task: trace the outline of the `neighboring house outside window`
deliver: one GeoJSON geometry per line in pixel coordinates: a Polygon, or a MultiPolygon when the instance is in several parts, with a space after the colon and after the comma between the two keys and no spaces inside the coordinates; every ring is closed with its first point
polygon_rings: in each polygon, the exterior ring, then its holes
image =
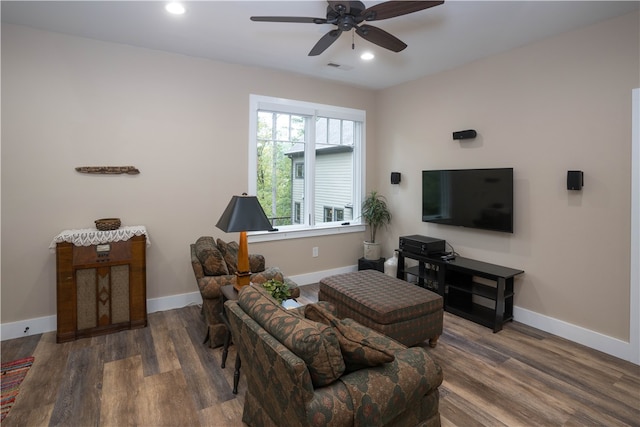
{"type": "Polygon", "coordinates": [[[327,228],[340,226],[353,221],[358,217],[364,179],[365,111],[252,95],[250,117],[253,126],[250,133],[249,192],[257,196],[267,215],[279,231],[314,230],[325,230],[326,234],[332,233],[327,228]]]}

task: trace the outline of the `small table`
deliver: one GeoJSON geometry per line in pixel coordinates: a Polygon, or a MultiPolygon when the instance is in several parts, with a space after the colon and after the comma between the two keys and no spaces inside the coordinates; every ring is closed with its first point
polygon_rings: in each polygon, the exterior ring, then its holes
{"type": "Polygon", "coordinates": [[[384,264],[386,258],[382,257],[376,260],[368,260],[364,258],[360,258],[358,261],[358,271],[370,269],[379,271],[384,273],[384,264]]]}
{"type": "MultiPolygon", "coordinates": [[[[225,285],[220,288],[222,296],[222,306],[221,317],[227,328],[227,334],[226,334],[223,348],[221,368],[225,368],[227,356],[228,356],[228,349],[231,338],[231,333],[229,321],[224,308],[224,302],[228,300],[238,300],[238,292],[233,285],[225,285]]],[[[234,376],[233,393],[237,395],[241,364],[242,363],[238,352],[236,356],[234,371],[234,376]]]]}

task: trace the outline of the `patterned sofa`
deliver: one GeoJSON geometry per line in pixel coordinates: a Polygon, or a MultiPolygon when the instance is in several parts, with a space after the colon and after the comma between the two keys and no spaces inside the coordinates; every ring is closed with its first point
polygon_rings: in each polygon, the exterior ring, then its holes
{"type": "MultiPolygon", "coordinates": [[[[193,271],[203,300],[202,311],[208,326],[204,343],[208,340],[211,348],[222,346],[226,335],[226,328],[220,316],[223,307],[220,287],[227,285],[234,285],[236,281],[238,246],[237,242],[226,243],[220,239],[215,240],[210,236],[202,236],[194,243],[190,245],[190,254],[193,271]]],[[[265,268],[265,257],[257,254],[249,254],[251,277],[251,283],[262,283],[271,279],[282,281],[288,284],[291,292],[291,298],[299,298],[299,289],[296,283],[285,277],[278,267],[265,268]]]]}
{"type": "Polygon", "coordinates": [[[350,319],[337,319],[331,303],[321,302],[286,311],[260,287],[248,286],[240,291],[238,300],[225,302],[233,338],[243,363],[242,376],[246,378],[247,384],[242,421],[251,426],[440,426],[438,387],[443,379],[442,370],[430,357],[425,349],[420,347],[409,348],[350,319]]]}

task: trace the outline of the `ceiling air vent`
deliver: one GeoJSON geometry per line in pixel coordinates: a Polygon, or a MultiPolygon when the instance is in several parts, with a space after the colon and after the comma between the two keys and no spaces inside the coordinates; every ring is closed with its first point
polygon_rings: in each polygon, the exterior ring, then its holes
{"type": "Polygon", "coordinates": [[[330,62],[326,64],[328,65],[327,66],[331,68],[343,70],[347,71],[353,69],[353,67],[351,66],[343,65],[331,62],[330,62]]]}

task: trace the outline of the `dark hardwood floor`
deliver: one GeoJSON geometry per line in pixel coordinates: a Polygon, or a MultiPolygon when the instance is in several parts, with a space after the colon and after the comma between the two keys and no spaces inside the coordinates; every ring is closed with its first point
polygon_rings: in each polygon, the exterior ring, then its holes
{"type": "MultiPolygon", "coordinates": [[[[227,369],[220,369],[221,349],[210,349],[202,343],[205,328],[198,305],[149,314],[149,327],[56,345],[54,332],[1,342],[1,360],[5,362],[33,355],[35,362],[21,386],[15,405],[2,423],[2,427],[19,426],[240,426],[246,383],[241,376],[238,396],[232,393],[233,363],[227,363],[227,369]]],[[[445,379],[439,391],[442,426],[640,426],[640,367],[515,322],[509,323],[499,334],[445,312],[444,333],[435,349],[424,346],[443,369],[445,379]]],[[[317,300],[317,285],[302,286],[301,304],[317,300]]],[[[231,346],[228,361],[235,360],[235,348],[231,346]]]]}

